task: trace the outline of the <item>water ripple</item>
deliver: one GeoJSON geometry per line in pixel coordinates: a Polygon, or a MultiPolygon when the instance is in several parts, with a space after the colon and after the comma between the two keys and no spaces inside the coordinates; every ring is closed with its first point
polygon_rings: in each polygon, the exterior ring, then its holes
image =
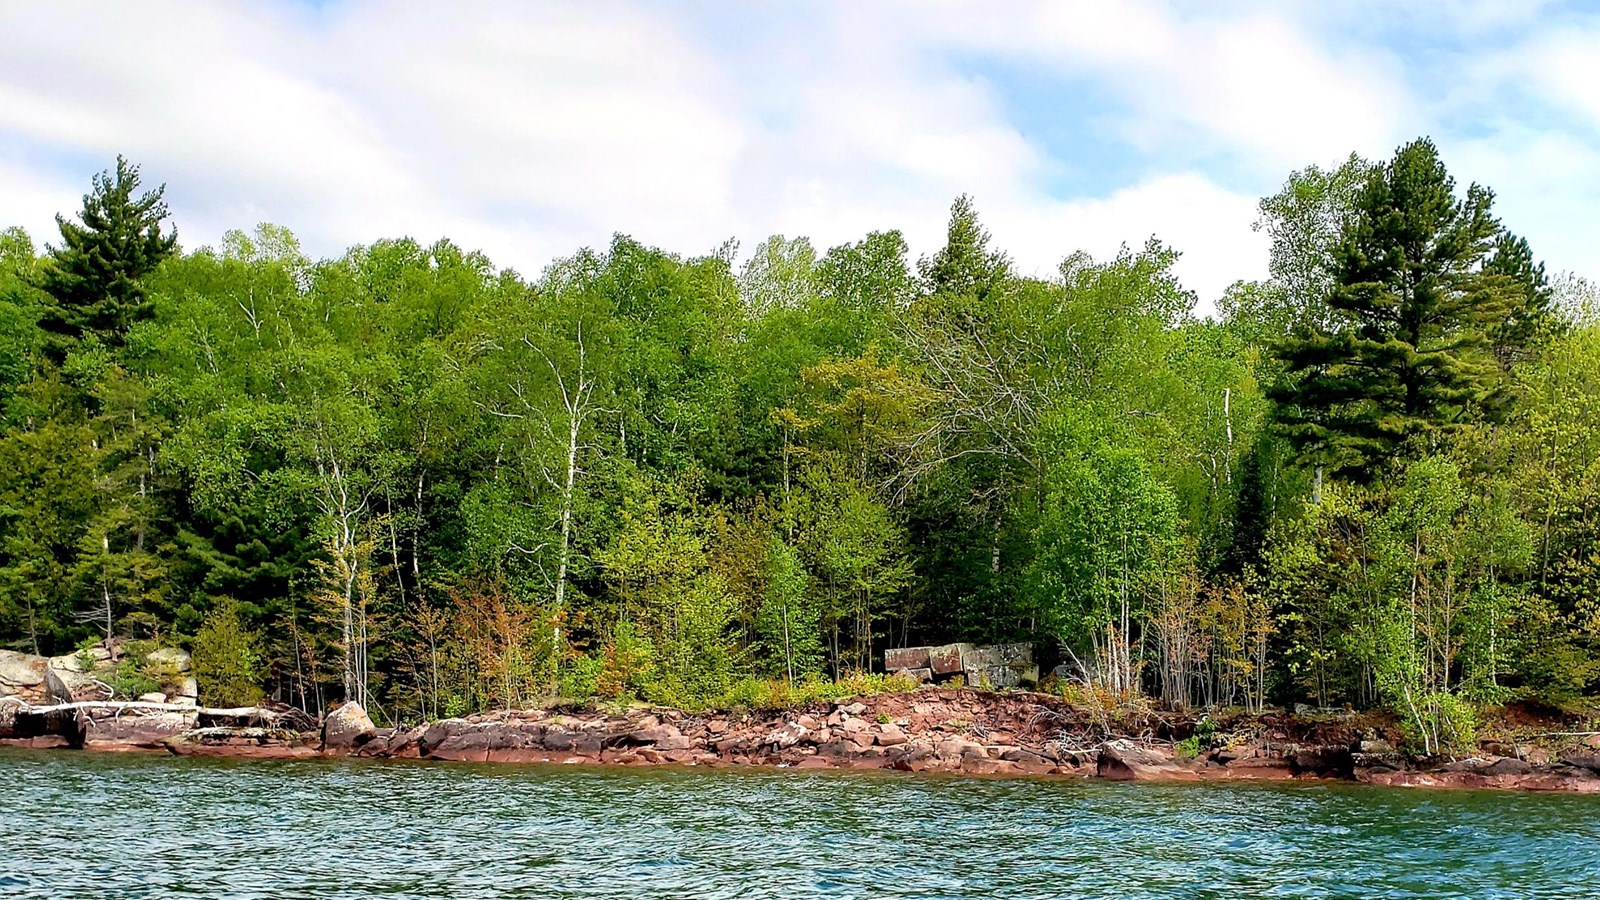
{"type": "Polygon", "coordinates": [[[821,897],[935,900],[939,898],[1257,897],[1554,898],[1593,896],[1600,871],[1600,797],[1385,790],[1350,786],[1130,785],[1054,780],[975,780],[876,773],[599,769],[309,761],[276,763],[52,753],[0,752],[0,782],[11,787],[0,815],[0,896],[11,898],[120,898],[677,897],[710,900],[821,897]]]}

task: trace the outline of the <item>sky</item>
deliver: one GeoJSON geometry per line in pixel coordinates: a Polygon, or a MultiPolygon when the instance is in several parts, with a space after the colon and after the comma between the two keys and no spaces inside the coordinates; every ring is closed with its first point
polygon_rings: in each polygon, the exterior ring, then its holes
{"type": "Polygon", "coordinates": [[[1245,2],[843,0],[839,2],[384,2],[56,2],[0,2],[0,226],[22,225],[42,244],[55,238],[54,214],[78,209],[91,176],[124,154],[162,184],[184,247],[217,242],[225,231],[266,221],[290,227],[314,257],[385,237],[446,238],[529,275],[584,246],[604,246],[617,231],[683,255],[707,254],[732,237],[748,250],[769,235],[808,236],[820,250],[890,227],[903,231],[915,256],[938,249],[952,198],[969,192],[997,244],[1025,274],[1049,275],[1075,249],[1103,258],[1155,236],[1183,253],[1177,272],[1206,310],[1232,281],[1265,276],[1266,238],[1253,229],[1260,197],[1275,192],[1296,168],[1334,165],[1353,152],[1378,160],[1418,135],[1432,136],[1456,180],[1492,186],[1500,215],[1555,271],[1600,277],[1600,2],[1377,0],[1245,2]]]}

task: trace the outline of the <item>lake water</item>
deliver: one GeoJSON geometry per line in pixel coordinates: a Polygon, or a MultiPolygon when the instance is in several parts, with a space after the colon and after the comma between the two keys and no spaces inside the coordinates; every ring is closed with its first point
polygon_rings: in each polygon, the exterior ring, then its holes
{"type": "Polygon", "coordinates": [[[1054,780],[981,780],[871,773],[525,767],[352,761],[257,762],[0,750],[0,898],[149,897],[287,898],[494,897],[872,898],[1347,897],[1600,898],[1600,797],[1405,790],[1313,785],[1153,785],[1054,780]]]}

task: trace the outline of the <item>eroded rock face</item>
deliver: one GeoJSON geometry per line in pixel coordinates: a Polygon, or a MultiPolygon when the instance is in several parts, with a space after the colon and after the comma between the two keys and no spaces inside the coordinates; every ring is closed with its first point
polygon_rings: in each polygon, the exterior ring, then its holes
{"type": "Polygon", "coordinates": [[[376,734],[377,730],[370,718],[358,703],[348,702],[329,713],[323,727],[323,742],[325,750],[340,751],[349,751],[371,739],[376,734]]]}
{"type": "Polygon", "coordinates": [[[179,737],[196,727],[194,714],[173,712],[150,715],[142,714],[99,714],[89,719],[84,734],[84,749],[105,750],[167,750],[167,741],[179,737]]]}

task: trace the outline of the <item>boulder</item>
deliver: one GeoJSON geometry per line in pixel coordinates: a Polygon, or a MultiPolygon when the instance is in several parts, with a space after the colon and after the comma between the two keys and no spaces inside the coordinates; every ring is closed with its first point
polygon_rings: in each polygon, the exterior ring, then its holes
{"type": "Polygon", "coordinates": [[[190,654],[182,649],[173,647],[165,647],[150,652],[146,657],[147,663],[164,668],[175,674],[185,673],[191,671],[192,663],[190,654]]]}
{"type": "Polygon", "coordinates": [[[641,745],[650,745],[660,751],[676,751],[689,749],[692,745],[692,741],[683,735],[677,727],[670,725],[654,725],[638,729],[628,734],[626,738],[628,742],[641,745]]]}
{"type": "Polygon", "coordinates": [[[0,695],[8,695],[30,693],[39,690],[44,681],[49,664],[46,658],[14,651],[0,650],[0,695]]]}
{"type": "Polygon", "coordinates": [[[75,653],[48,658],[49,667],[60,671],[79,672],[85,672],[86,668],[82,657],[75,653]]]}
{"type": "Polygon", "coordinates": [[[361,706],[354,702],[347,702],[328,714],[323,730],[323,739],[324,749],[335,750],[349,750],[359,746],[372,738],[377,730],[369,717],[361,706]]]}
{"type": "Polygon", "coordinates": [[[1039,673],[1033,659],[1033,645],[1024,643],[995,645],[971,648],[963,653],[962,664],[966,682],[971,685],[997,689],[1016,688],[1024,681],[1037,682],[1039,673]]]}
{"type": "Polygon", "coordinates": [[[951,675],[961,673],[963,669],[963,656],[974,649],[974,645],[966,643],[956,643],[928,649],[928,666],[934,675],[951,675]]]}
{"type": "Polygon", "coordinates": [[[902,669],[924,669],[929,667],[929,647],[914,647],[910,648],[900,648],[885,650],[884,661],[886,671],[895,672],[902,669]]]}
{"type": "Polygon", "coordinates": [[[904,731],[897,726],[892,724],[884,725],[876,737],[876,741],[879,746],[887,747],[896,746],[908,742],[908,737],[904,731]]]}
{"type": "Polygon", "coordinates": [[[143,694],[138,697],[139,702],[145,702],[162,704],[166,704],[168,699],[166,693],[156,692],[143,694]]]}
{"type": "Polygon", "coordinates": [[[893,670],[893,674],[898,677],[909,678],[919,683],[927,683],[932,681],[933,675],[931,668],[923,667],[916,668],[904,668],[893,670]]]}
{"type": "Polygon", "coordinates": [[[1108,780],[1137,781],[1194,780],[1199,776],[1179,766],[1167,756],[1154,750],[1141,748],[1129,741],[1118,739],[1100,744],[1097,762],[1097,776],[1108,780]]]}

